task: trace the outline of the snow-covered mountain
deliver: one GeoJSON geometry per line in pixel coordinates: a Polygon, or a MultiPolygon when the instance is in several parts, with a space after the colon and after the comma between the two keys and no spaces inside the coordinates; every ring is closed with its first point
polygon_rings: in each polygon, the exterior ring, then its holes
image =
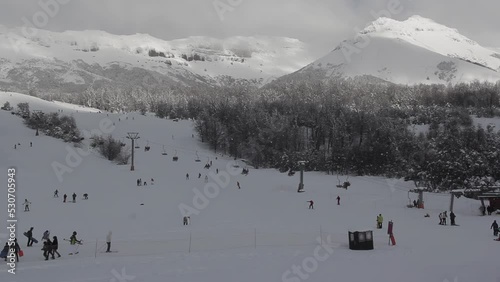
{"type": "Polygon", "coordinates": [[[476,42],[462,35],[456,30],[419,16],[413,16],[405,21],[399,21],[387,18],[379,18],[358,33],[354,39],[344,41],[327,55],[288,77],[293,79],[308,78],[316,78],[325,79],[338,77],[372,76],[386,81],[404,84],[427,83],[454,83],[471,81],[477,79],[483,81],[500,81],[500,51],[483,47],[476,42]]]}
{"type": "Polygon", "coordinates": [[[139,34],[124,36],[114,35],[101,31],[68,31],[59,33],[36,29],[10,28],[0,25],[0,87],[7,89],[37,89],[69,91],[80,91],[92,83],[118,85],[134,85],[143,84],[149,86],[156,84],[171,86],[177,84],[191,86],[197,83],[212,85],[232,83],[250,83],[259,86],[281,76],[297,70],[313,61],[307,45],[295,39],[279,37],[232,37],[224,39],[217,39],[206,37],[193,37],[170,41],[161,40],[145,34],[139,34]]]}

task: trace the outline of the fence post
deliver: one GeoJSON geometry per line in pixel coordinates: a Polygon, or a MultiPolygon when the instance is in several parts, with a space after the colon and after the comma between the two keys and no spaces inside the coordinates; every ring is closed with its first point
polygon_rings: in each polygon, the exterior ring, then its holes
{"type": "Polygon", "coordinates": [[[257,234],[257,230],[255,227],[254,232],[254,247],[256,250],[257,242],[256,238],[257,234]]]}
{"type": "Polygon", "coordinates": [[[322,240],[322,227],[320,224],[320,244],[323,245],[322,240]]]}
{"type": "Polygon", "coordinates": [[[191,250],[191,246],[192,236],[190,231],[189,242],[189,247],[188,252],[189,254],[191,250]]]}

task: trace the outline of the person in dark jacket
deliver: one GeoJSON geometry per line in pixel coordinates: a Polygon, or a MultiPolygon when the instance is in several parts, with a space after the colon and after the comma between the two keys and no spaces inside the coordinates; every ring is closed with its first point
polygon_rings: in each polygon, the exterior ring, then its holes
{"type": "Polygon", "coordinates": [[[29,229],[26,233],[27,238],[28,237],[27,247],[31,247],[33,244],[33,229],[35,228],[31,227],[30,230],[29,229]]]}
{"type": "Polygon", "coordinates": [[[315,201],[311,200],[307,202],[309,203],[309,209],[314,209],[314,202],[315,201]]]}
{"type": "Polygon", "coordinates": [[[453,213],[453,211],[450,212],[450,217],[451,225],[454,226],[456,225],[455,222],[456,215],[453,213]]]}
{"type": "Polygon", "coordinates": [[[3,254],[5,254],[5,261],[7,261],[7,258],[10,248],[7,242],[6,242],[4,247],[1,252],[3,254]]]}
{"type": "Polygon", "coordinates": [[[57,252],[58,257],[62,257],[61,256],[58,251],[58,240],[57,236],[53,236],[52,247],[53,257],[57,252]]]}
{"type": "Polygon", "coordinates": [[[68,194],[64,194],[63,197],[63,203],[66,203],[67,195],[68,194]]]}
{"type": "Polygon", "coordinates": [[[72,197],[73,201],[74,204],[76,201],[76,197],[77,197],[76,193],[73,193],[72,197]]]}
{"type": "Polygon", "coordinates": [[[499,232],[499,227],[497,222],[496,221],[495,219],[490,228],[491,229],[493,229],[493,232],[494,236],[497,236],[499,232]]]}
{"type": "Polygon", "coordinates": [[[17,262],[19,262],[19,253],[21,250],[19,245],[17,241],[17,238],[14,239],[15,244],[14,249],[15,249],[15,253],[17,262]]]}
{"type": "Polygon", "coordinates": [[[335,199],[337,199],[337,205],[340,205],[340,196],[339,196],[335,199]]]}
{"type": "Polygon", "coordinates": [[[48,239],[47,241],[44,241],[43,246],[44,247],[40,250],[44,251],[43,255],[45,258],[45,260],[48,260],[49,255],[50,251],[50,247],[48,239]]]}

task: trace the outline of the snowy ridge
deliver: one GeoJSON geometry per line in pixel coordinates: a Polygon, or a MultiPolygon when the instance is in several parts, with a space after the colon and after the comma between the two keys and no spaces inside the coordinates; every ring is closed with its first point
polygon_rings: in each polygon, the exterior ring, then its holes
{"type": "Polygon", "coordinates": [[[404,84],[431,83],[453,84],[475,80],[497,82],[500,78],[500,55],[495,50],[483,47],[476,42],[462,35],[456,30],[419,16],[413,16],[405,21],[399,21],[387,18],[379,18],[357,34],[355,39],[344,41],[329,54],[297,72],[297,74],[315,73],[320,79],[328,79],[329,77],[358,76],[366,75],[376,77],[391,82],[404,84]]]}
{"type": "Polygon", "coordinates": [[[105,80],[114,76],[105,72],[116,67],[119,71],[141,69],[158,73],[173,81],[188,84],[195,82],[217,84],[228,76],[236,80],[247,80],[257,85],[261,85],[281,76],[297,70],[313,60],[306,44],[292,38],[259,36],[253,37],[232,37],[224,39],[218,39],[200,36],[170,41],[161,40],[146,34],[124,35],[114,35],[101,31],[67,31],[59,33],[36,29],[28,30],[21,28],[9,28],[0,25],[0,82],[7,84],[22,80],[27,80],[39,86],[43,86],[43,76],[36,72],[42,72],[51,77],[50,83],[72,83],[77,85],[88,84],[95,80],[105,80]]]}

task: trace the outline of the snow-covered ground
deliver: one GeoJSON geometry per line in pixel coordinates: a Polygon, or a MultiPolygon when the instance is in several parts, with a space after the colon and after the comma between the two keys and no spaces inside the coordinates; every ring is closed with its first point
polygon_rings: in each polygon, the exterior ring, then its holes
{"type": "MultiPolygon", "coordinates": [[[[449,208],[449,195],[425,194],[426,210],[408,209],[408,191],[414,184],[380,177],[350,177],[351,187],[347,190],[335,188],[337,177],[316,172],[305,172],[305,193],[296,193],[300,175],[291,177],[271,169],[252,169],[246,177],[239,172],[246,164],[211,152],[197,138],[190,121],[175,122],[132,113],[125,115],[101,113],[91,109],[43,101],[24,95],[0,92],[0,104],[9,101],[13,105],[28,100],[32,109],[51,111],[63,110],[63,114],[73,114],[81,130],[110,132],[116,138],[125,137],[127,132],[138,132],[140,149],[136,150],[135,171],[130,171],[130,166],[114,165],[91,151],[78,151],[70,144],[45,136],[35,136],[34,131],[25,127],[20,118],[0,110],[0,182],[3,188],[0,204],[2,225],[6,226],[7,195],[6,188],[8,167],[16,167],[18,204],[27,199],[32,202],[30,213],[18,208],[18,233],[25,255],[17,266],[17,275],[9,275],[7,265],[0,265],[0,281],[31,282],[95,281],[112,282],[134,281],[143,282],[172,281],[357,281],[437,281],[498,281],[500,274],[498,266],[499,242],[494,241],[489,225],[500,216],[479,217],[479,202],[462,198],[455,200],[458,227],[438,225],[438,213],[449,208]],[[61,258],[44,262],[40,243],[28,248],[22,232],[34,227],[35,238],[39,239],[46,228],[59,238],[61,258]],[[348,249],[348,230],[374,230],[375,249],[371,251],[352,251],[348,249]],[[393,220],[397,246],[389,246],[385,229],[375,230],[375,218],[380,212],[386,221],[393,220]],[[78,255],[69,256],[69,244],[61,239],[70,237],[74,230],[84,242],[78,255]],[[101,253],[108,230],[113,230],[112,254],[101,253]],[[179,207],[191,209],[191,226],[182,226],[182,214],[179,207]],[[63,174],[61,183],[53,169],[55,162],[72,170],[63,174]],[[64,193],[78,195],[76,203],[62,203],[64,193]],[[136,187],[138,177],[148,182],[148,186],[136,187]],[[308,200],[315,200],[315,210],[307,210],[308,200]],[[209,160],[214,164],[210,169],[202,168],[209,160]],[[54,189],[59,189],[60,198],[53,198],[54,189]],[[89,200],[82,200],[82,193],[89,193],[89,200]],[[144,146],[149,142],[151,150],[145,153],[144,146]],[[336,204],[336,196],[341,196],[341,205],[336,204]],[[176,153],[179,159],[176,163],[171,159],[176,153]],[[155,178],[154,186],[150,185],[149,178],[155,178]],[[203,178],[212,173],[207,184],[203,178]],[[164,144],[167,155],[162,155],[164,144]]],[[[0,239],[5,240],[5,228],[0,239]]],[[[411,201],[417,196],[410,193],[411,201]]]]}

